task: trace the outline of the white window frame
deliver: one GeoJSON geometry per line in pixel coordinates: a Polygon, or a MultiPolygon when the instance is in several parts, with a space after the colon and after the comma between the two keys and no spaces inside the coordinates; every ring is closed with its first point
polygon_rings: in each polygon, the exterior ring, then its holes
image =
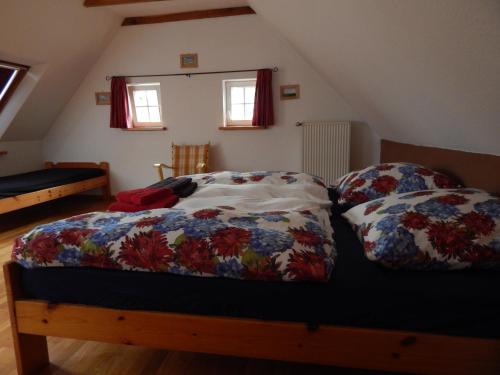
{"type": "Polygon", "coordinates": [[[230,90],[233,87],[256,87],[256,78],[246,78],[244,79],[237,79],[223,80],[223,103],[224,123],[224,127],[230,127],[234,126],[245,127],[252,127],[252,120],[230,120],[231,99],[230,90]]]}
{"type": "Polygon", "coordinates": [[[137,84],[127,84],[127,88],[129,99],[129,105],[131,112],[133,116],[133,127],[144,128],[151,127],[149,128],[164,127],[163,118],[163,111],[161,97],[161,88],[160,83],[141,83],[137,84]],[[137,120],[136,109],[133,92],[137,90],[155,90],[157,94],[158,103],[160,118],[160,122],[138,122],[137,120]]]}

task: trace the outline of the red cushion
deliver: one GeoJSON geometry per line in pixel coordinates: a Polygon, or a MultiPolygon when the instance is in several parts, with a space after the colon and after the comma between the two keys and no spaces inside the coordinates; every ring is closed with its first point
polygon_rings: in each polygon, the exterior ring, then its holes
{"type": "Polygon", "coordinates": [[[124,191],[119,192],[116,194],[116,198],[118,202],[129,203],[131,203],[131,198],[134,194],[144,190],[142,187],[141,189],[137,189],[124,191]]]}
{"type": "Polygon", "coordinates": [[[146,188],[139,192],[134,193],[131,197],[131,203],[138,205],[146,205],[151,204],[157,201],[167,197],[173,194],[172,190],[167,188],[146,188]]]}
{"type": "Polygon", "coordinates": [[[127,203],[138,205],[145,205],[154,203],[156,201],[173,193],[171,189],[165,188],[143,188],[139,189],[136,189],[124,191],[117,193],[116,197],[118,202],[127,203]]]}
{"type": "Polygon", "coordinates": [[[168,196],[148,205],[135,205],[130,203],[118,202],[112,203],[108,208],[109,211],[116,212],[134,212],[148,210],[150,209],[169,208],[173,206],[178,202],[179,198],[173,194],[168,196]]]}

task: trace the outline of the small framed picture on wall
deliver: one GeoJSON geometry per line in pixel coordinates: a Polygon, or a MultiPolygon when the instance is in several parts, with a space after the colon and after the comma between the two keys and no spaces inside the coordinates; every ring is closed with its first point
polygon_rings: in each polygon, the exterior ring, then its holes
{"type": "Polygon", "coordinates": [[[96,105],[111,105],[111,92],[96,92],[95,95],[96,105]]]}
{"type": "Polygon", "coordinates": [[[184,54],[180,54],[180,62],[181,68],[198,68],[198,55],[195,53],[188,53],[184,54]]]}
{"type": "Polygon", "coordinates": [[[294,85],[284,85],[280,86],[280,99],[282,100],[299,99],[300,97],[300,85],[296,84],[292,84],[294,85]]]}

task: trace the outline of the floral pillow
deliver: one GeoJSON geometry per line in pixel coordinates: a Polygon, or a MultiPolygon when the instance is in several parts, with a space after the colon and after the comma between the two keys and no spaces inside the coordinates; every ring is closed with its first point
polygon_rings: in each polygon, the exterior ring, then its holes
{"type": "Polygon", "coordinates": [[[366,258],[393,269],[440,270],[453,270],[471,267],[480,268],[500,268],[500,199],[480,190],[472,189],[441,189],[430,191],[420,191],[412,193],[393,194],[387,197],[362,204],[352,208],[342,215],[352,224],[363,244],[366,258]]]}
{"type": "Polygon", "coordinates": [[[350,206],[354,206],[371,200],[381,198],[394,193],[399,193],[446,188],[459,188],[460,186],[455,180],[450,177],[417,164],[405,163],[386,163],[368,167],[359,171],[354,171],[342,177],[338,180],[337,189],[340,195],[339,204],[346,204],[350,206]]]}
{"type": "Polygon", "coordinates": [[[276,171],[258,171],[246,172],[225,171],[221,172],[213,172],[204,174],[192,175],[191,176],[199,185],[214,184],[227,184],[231,185],[256,184],[270,184],[279,185],[302,184],[314,184],[322,187],[326,187],[324,181],[320,177],[304,173],[276,171]]]}

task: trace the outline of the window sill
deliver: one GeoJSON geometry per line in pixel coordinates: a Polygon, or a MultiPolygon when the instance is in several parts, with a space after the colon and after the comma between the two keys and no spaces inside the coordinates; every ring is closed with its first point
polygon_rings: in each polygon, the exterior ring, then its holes
{"type": "Polygon", "coordinates": [[[165,131],[168,129],[165,127],[134,127],[136,128],[132,128],[120,129],[123,131],[165,131]]]}
{"type": "Polygon", "coordinates": [[[266,129],[264,127],[256,126],[223,126],[219,127],[219,130],[223,130],[225,131],[230,130],[228,131],[239,130],[262,130],[266,129]]]}

